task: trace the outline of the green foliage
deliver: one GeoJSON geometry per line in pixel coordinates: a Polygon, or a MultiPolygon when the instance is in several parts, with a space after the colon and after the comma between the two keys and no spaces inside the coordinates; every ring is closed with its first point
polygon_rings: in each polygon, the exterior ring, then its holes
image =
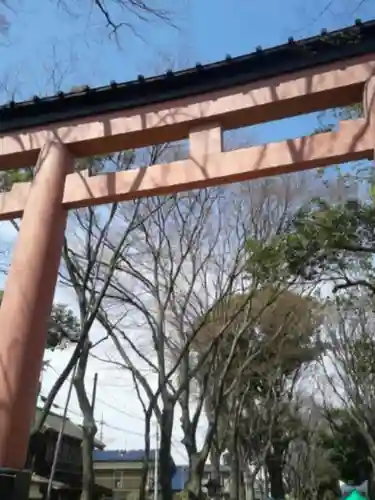
{"type": "MultiPolygon", "coordinates": [[[[328,280],[335,282],[335,290],[362,285],[369,291],[375,294],[375,280],[373,258],[375,251],[375,177],[372,168],[360,163],[347,174],[343,167],[338,167],[335,176],[336,190],[333,197],[314,199],[306,206],[299,209],[287,222],[283,231],[264,242],[250,238],[246,245],[248,278],[269,287],[276,283],[303,284],[328,280]],[[360,201],[353,201],[360,195],[360,201]]],[[[314,471],[318,480],[320,494],[329,491],[333,494],[337,492],[337,479],[359,483],[368,478],[371,472],[368,447],[364,438],[365,434],[347,414],[331,415],[331,427],[322,431],[318,445],[326,451],[323,469],[314,471]],[[324,468],[331,472],[326,474],[324,468]]],[[[346,352],[350,359],[346,361],[354,368],[357,383],[370,385],[374,379],[373,360],[375,353],[375,344],[369,336],[363,335],[350,340],[350,347],[346,352]]],[[[301,436],[301,427],[289,417],[294,415],[285,409],[276,415],[271,437],[272,446],[277,448],[278,444],[284,449],[291,440],[299,436],[294,431],[297,427],[301,436]]],[[[363,112],[361,104],[331,114],[327,123],[322,122],[316,134],[335,129],[337,121],[358,118],[363,112]]],[[[325,187],[333,186],[332,179],[323,170],[320,174],[325,187]]]]}
{"type": "Polygon", "coordinates": [[[264,284],[271,284],[282,282],[288,275],[288,269],[286,265],[282,265],[285,263],[285,253],[287,249],[287,243],[284,238],[277,235],[265,241],[261,241],[254,239],[249,239],[246,243],[246,253],[248,257],[247,262],[247,271],[250,277],[264,284]]]}
{"type": "Polygon", "coordinates": [[[373,231],[375,220],[375,211],[372,206],[361,204],[355,201],[349,201],[340,205],[332,206],[318,199],[309,210],[300,210],[296,215],[292,223],[291,232],[286,237],[285,256],[290,272],[310,280],[316,278],[330,266],[335,265],[345,269],[354,266],[357,261],[358,254],[360,253],[363,266],[372,254],[372,246],[374,242],[373,231]]]}
{"type": "Polygon", "coordinates": [[[47,341],[47,347],[52,349],[56,347],[64,347],[71,342],[78,342],[80,335],[80,323],[74,313],[68,306],[61,304],[53,304],[52,310],[48,326],[47,341]]]}
{"type": "Polygon", "coordinates": [[[233,361],[225,379],[225,388],[229,387],[228,396],[220,405],[220,416],[224,422],[223,426],[219,425],[217,433],[224,432],[219,438],[220,442],[227,442],[230,447],[230,428],[234,424],[241,447],[250,463],[263,453],[271,440],[272,446],[267,453],[267,462],[272,468],[269,473],[276,473],[277,468],[282,468],[287,450],[291,441],[301,434],[301,419],[295,404],[291,399],[291,388],[302,367],[314,361],[321,352],[321,345],[319,341],[319,331],[321,320],[319,306],[316,302],[293,292],[275,285],[261,287],[248,294],[236,294],[219,302],[209,317],[210,321],[202,332],[199,347],[204,347],[204,341],[211,342],[222,328],[231,318],[235,318],[220,339],[214,366],[209,368],[210,386],[207,396],[208,407],[215,405],[217,382],[230,355],[234,353],[233,361]],[[243,332],[235,348],[235,339],[241,331],[243,332]]]}
{"type": "Polygon", "coordinates": [[[184,490],[179,492],[174,495],[174,500],[187,500],[189,499],[189,495],[187,491],[184,490]]]}
{"type": "MultiPolygon", "coordinates": [[[[114,169],[117,171],[128,170],[133,166],[135,159],[135,151],[132,150],[122,152],[103,156],[96,156],[89,158],[77,159],[74,168],[75,172],[87,171],[89,176],[93,176],[110,172],[114,169]]],[[[10,191],[13,185],[19,183],[32,181],[34,174],[32,168],[21,169],[4,171],[0,173],[0,191],[10,191]]]]}
{"type": "Polygon", "coordinates": [[[329,428],[320,433],[320,445],[328,451],[330,460],[338,470],[340,479],[347,483],[360,484],[371,477],[372,468],[369,456],[370,456],[368,444],[364,438],[363,433],[351,416],[348,410],[340,409],[335,409],[328,412],[327,416],[329,423],[329,428]]]}
{"type": "Polygon", "coordinates": [[[358,385],[366,385],[375,387],[375,367],[374,363],[375,355],[375,339],[368,336],[363,336],[351,342],[349,354],[350,358],[348,361],[355,367],[355,373],[358,385]]]}
{"type": "Polygon", "coordinates": [[[234,348],[234,355],[227,381],[230,385],[239,374],[246,375],[246,382],[253,380],[259,392],[261,386],[266,393],[270,388],[264,385],[266,380],[270,383],[274,382],[272,375],[273,371],[283,377],[288,376],[304,364],[313,361],[320,353],[321,346],[317,340],[321,317],[318,303],[288,290],[278,290],[277,287],[266,286],[250,294],[236,294],[221,300],[206,319],[206,323],[197,336],[195,343],[196,348],[204,352],[205,348],[209,347],[214,338],[222,331],[223,325],[230,324],[221,337],[216,355],[217,370],[221,371],[223,365],[234,348]],[[252,360],[244,372],[242,368],[251,354],[252,360]]]}
{"type": "MultiPolygon", "coordinates": [[[[78,342],[80,335],[80,324],[74,313],[68,306],[60,304],[54,304],[52,310],[48,326],[46,342],[46,349],[64,348],[71,342],[78,342]]],[[[0,305],[3,297],[3,291],[0,291],[0,305]]]]}
{"type": "Polygon", "coordinates": [[[0,191],[10,191],[14,183],[28,182],[32,180],[33,176],[33,170],[30,168],[25,168],[27,169],[12,170],[1,172],[0,177],[0,191]]]}
{"type": "Polygon", "coordinates": [[[284,276],[290,279],[301,278],[310,281],[318,280],[329,275],[330,279],[337,277],[342,278],[346,271],[354,271],[372,273],[372,257],[375,252],[375,235],[373,229],[375,225],[375,207],[369,203],[360,203],[356,201],[347,201],[341,204],[331,205],[322,200],[314,200],[308,208],[300,209],[291,222],[287,233],[276,237],[265,244],[261,244],[250,241],[248,245],[248,268],[250,273],[256,273],[269,281],[273,280],[275,276],[284,276]]]}

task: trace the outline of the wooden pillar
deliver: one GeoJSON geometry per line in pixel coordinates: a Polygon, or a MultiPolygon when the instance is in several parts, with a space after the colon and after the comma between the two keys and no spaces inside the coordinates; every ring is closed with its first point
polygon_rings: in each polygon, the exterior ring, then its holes
{"type": "Polygon", "coordinates": [[[190,158],[195,162],[201,166],[204,167],[207,157],[212,154],[219,153],[222,151],[222,130],[220,124],[211,123],[193,128],[190,132],[189,137],[189,148],[190,158]]]}
{"type": "MultiPolygon", "coordinates": [[[[374,143],[374,151],[375,149],[375,75],[366,82],[363,99],[363,103],[364,113],[367,121],[367,125],[370,129],[373,134],[374,143]]],[[[355,138],[352,139],[355,140],[355,138]]]]}
{"type": "Polygon", "coordinates": [[[62,144],[51,141],[41,150],[36,168],[36,175],[28,198],[14,252],[11,266],[6,282],[0,313],[0,468],[22,469],[25,464],[30,431],[34,418],[38,385],[46,339],[47,325],[51,311],[59,266],[67,217],[67,211],[63,208],[62,203],[66,174],[73,168],[73,159],[62,144]]]}

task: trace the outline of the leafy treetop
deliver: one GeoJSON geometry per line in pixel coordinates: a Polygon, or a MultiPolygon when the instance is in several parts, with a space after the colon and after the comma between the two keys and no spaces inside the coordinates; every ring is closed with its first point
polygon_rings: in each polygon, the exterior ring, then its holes
{"type": "Polygon", "coordinates": [[[324,448],[329,451],[329,455],[330,461],[334,464],[338,471],[341,480],[349,484],[359,485],[371,477],[372,468],[370,458],[369,448],[361,430],[351,417],[349,411],[345,409],[332,409],[326,414],[329,425],[320,435],[320,445],[324,448]]]}
{"type": "MultiPolygon", "coordinates": [[[[52,310],[48,326],[46,342],[46,349],[55,349],[56,347],[63,348],[67,346],[71,342],[77,342],[80,336],[80,324],[74,313],[68,306],[61,304],[54,304],[52,310]]],[[[3,295],[3,291],[0,291],[0,305],[3,295]]]]}
{"type": "Polygon", "coordinates": [[[314,282],[326,279],[336,280],[336,290],[361,285],[366,287],[368,291],[375,292],[375,282],[373,272],[372,258],[375,253],[375,206],[371,203],[361,202],[350,200],[340,204],[331,205],[323,200],[314,200],[309,207],[300,209],[293,218],[286,233],[275,237],[267,243],[259,243],[252,240],[248,242],[249,262],[249,267],[262,274],[264,280],[269,281],[278,276],[289,280],[298,278],[304,281],[314,282]]]}

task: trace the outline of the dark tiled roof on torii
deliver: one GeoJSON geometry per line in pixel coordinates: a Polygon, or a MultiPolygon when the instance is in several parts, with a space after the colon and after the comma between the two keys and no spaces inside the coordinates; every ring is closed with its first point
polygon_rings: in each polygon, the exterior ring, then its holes
{"type": "Polygon", "coordinates": [[[11,102],[0,107],[0,134],[22,129],[43,126],[64,121],[165,102],[180,98],[208,93],[318,66],[375,52],[375,21],[362,22],[358,20],[353,26],[331,32],[324,30],[318,36],[296,41],[292,37],[285,44],[264,50],[259,46],[253,53],[233,58],[228,56],[222,61],[205,65],[198,64],[194,67],[178,72],[168,71],[161,75],[145,78],[141,75],[135,80],[123,83],[112,82],[107,86],[95,88],[84,87],[78,92],[62,93],[44,98],[35,97],[31,101],[11,102]]]}

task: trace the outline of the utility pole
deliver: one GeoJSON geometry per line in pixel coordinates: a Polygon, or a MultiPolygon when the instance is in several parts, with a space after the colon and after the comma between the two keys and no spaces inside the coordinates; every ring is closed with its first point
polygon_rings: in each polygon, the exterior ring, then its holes
{"type": "Polygon", "coordinates": [[[73,371],[70,382],[67,396],[65,405],[62,419],[61,426],[56,443],[54,456],[52,466],[48,483],[46,496],[46,500],[50,500],[52,494],[53,482],[57,466],[60,450],[64,434],[65,425],[67,418],[67,414],[69,405],[77,367],[77,364],[76,364],[73,371]]]}
{"type": "Polygon", "coordinates": [[[158,473],[159,466],[158,461],[159,463],[159,424],[157,420],[156,431],[156,444],[154,458],[154,500],[158,500],[159,486],[159,482],[158,478],[159,472],[158,473]]]}
{"type": "Polygon", "coordinates": [[[96,400],[97,387],[98,379],[98,373],[95,373],[94,376],[93,384],[92,399],[91,405],[92,407],[93,417],[95,421],[95,419],[94,412],[96,400]]]}
{"type": "Polygon", "coordinates": [[[103,441],[103,435],[104,419],[103,411],[102,413],[100,423],[100,431],[99,438],[102,443],[103,441]]]}

